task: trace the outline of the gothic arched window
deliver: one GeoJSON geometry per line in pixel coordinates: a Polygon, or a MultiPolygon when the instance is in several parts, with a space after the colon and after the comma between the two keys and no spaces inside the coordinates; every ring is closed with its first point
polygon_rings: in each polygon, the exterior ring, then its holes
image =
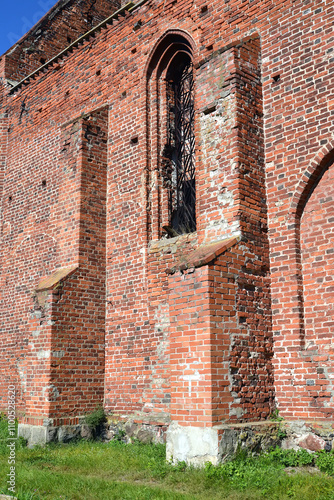
{"type": "Polygon", "coordinates": [[[195,142],[194,119],[194,89],[193,66],[190,57],[181,53],[174,57],[168,69],[166,78],[167,102],[167,140],[165,148],[165,156],[170,162],[169,174],[168,199],[170,222],[172,229],[178,233],[192,232],[196,230],[196,197],[195,174],[195,142]]]}
{"type": "Polygon", "coordinates": [[[151,174],[149,200],[151,208],[149,222],[153,239],[160,237],[164,232],[172,236],[196,231],[196,196],[195,173],[195,107],[194,74],[191,45],[187,39],[180,35],[175,34],[166,36],[155,51],[148,69],[148,129],[151,174]]]}

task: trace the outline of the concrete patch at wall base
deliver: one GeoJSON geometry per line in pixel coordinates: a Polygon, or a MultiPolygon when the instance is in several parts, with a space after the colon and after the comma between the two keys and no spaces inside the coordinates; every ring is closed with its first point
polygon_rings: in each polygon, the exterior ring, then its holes
{"type": "Polygon", "coordinates": [[[215,465],[218,464],[218,450],[219,446],[218,432],[216,428],[188,426],[182,426],[174,422],[169,427],[167,431],[167,438],[166,459],[175,463],[185,461],[186,463],[198,466],[203,465],[207,462],[211,462],[215,465]]]}
{"type": "Polygon", "coordinates": [[[205,427],[183,426],[173,422],[169,427],[167,433],[167,442],[166,459],[175,463],[183,461],[196,466],[203,466],[206,462],[210,462],[214,465],[233,459],[240,450],[244,450],[253,454],[257,454],[279,445],[281,441],[287,434],[281,431],[280,424],[275,422],[262,421],[264,422],[252,422],[245,424],[224,424],[212,427],[205,427]]]}
{"type": "Polygon", "coordinates": [[[27,445],[30,447],[37,445],[43,445],[50,441],[47,440],[48,434],[47,430],[48,428],[44,426],[38,426],[27,424],[18,424],[18,437],[22,437],[27,441],[27,445]]]}

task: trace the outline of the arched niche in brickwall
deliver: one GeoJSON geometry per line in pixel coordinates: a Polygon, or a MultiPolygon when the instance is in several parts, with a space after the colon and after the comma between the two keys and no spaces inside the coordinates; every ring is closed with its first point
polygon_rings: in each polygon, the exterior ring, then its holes
{"type": "Polygon", "coordinates": [[[314,159],[300,181],[294,194],[291,205],[291,212],[295,217],[297,257],[299,272],[299,287],[301,330],[301,348],[317,349],[323,352],[331,350],[334,321],[334,279],[333,275],[334,263],[334,145],[329,142],[314,159]]]}
{"type": "Polygon", "coordinates": [[[168,109],[167,100],[170,69],[176,61],[188,60],[194,63],[195,44],[189,34],[180,30],[169,30],[158,40],[153,49],[145,69],[146,81],[147,125],[148,154],[147,161],[148,161],[147,196],[148,235],[150,240],[158,240],[162,235],[162,227],[170,225],[171,221],[169,191],[166,187],[167,183],[166,164],[166,145],[168,141],[168,109]]]}

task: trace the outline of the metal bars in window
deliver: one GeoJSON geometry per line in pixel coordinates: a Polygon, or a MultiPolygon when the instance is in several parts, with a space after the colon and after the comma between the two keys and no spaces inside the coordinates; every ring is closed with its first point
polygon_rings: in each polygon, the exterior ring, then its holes
{"type": "Polygon", "coordinates": [[[169,158],[170,162],[168,190],[169,209],[171,226],[175,232],[179,234],[192,232],[196,230],[196,198],[195,175],[195,141],[194,118],[194,82],[192,62],[188,58],[179,63],[169,77],[167,83],[167,127],[167,144],[165,148],[164,156],[169,158]]]}

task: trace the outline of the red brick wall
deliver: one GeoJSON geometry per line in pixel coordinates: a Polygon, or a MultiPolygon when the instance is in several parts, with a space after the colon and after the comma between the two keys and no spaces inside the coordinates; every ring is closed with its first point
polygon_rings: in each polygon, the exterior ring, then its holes
{"type": "Polygon", "coordinates": [[[59,2],[23,37],[19,41],[15,46],[2,56],[5,66],[4,77],[14,81],[20,81],[25,77],[41,66],[63,50],[83,34],[87,32],[113,13],[121,6],[121,0],[97,0],[92,3],[85,0],[68,0],[59,4],[59,2]]]}
{"type": "Polygon", "coordinates": [[[19,153],[11,147],[7,147],[6,164],[2,202],[2,247],[1,300],[1,317],[0,328],[2,341],[1,364],[1,394],[2,406],[5,406],[7,382],[12,379],[17,387],[17,405],[20,410],[25,410],[24,399],[28,383],[26,365],[26,358],[35,347],[35,334],[38,330],[37,326],[42,319],[38,311],[35,316],[36,324],[31,324],[31,314],[34,318],[32,293],[39,280],[45,275],[50,274],[57,264],[58,245],[52,234],[52,194],[55,188],[55,171],[46,172],[52,161],[51,154],[44,156],[45,162],[39,161],[34,153],[38,147],[48,149],[46,138],[41,134],[32,145],[27,136],[23,138],[18,130],[17,143],[19,153]],[[43,185],[44,180],[48,181],[43,185]]]}
{"type": "Polygon", "coordinates": [[[232,47],[221,54],[214,54],[198,69],[198,105],[201,112],[199,120],[198,187],[199,196],[198,209],[198,232],[200,240],[219,239],[224,235],[236,233],[241,230],[251,239],[257,239],[261,246],[266,243],[266,212],[264,176],[263,114],[262,103],[261,63],[260,40],[255,37],[232,47]]]}
{"type": "Polygon", "coordinates": [[[283,413],[292,418],[331,418],[333,411],[333,364],[334,358],[331,337],[331,328],[333,323],[332,306],[333,292],[331,270],[333,266],[332,251],[332,223],[333,219],[332,198],[333,155],[331,144],[323,147],[321,152],[311,163],[304,176],[300,179],[291,204],[292,208],[291,219],[295,216],[296,224],[290,227],[295,229],[295,248],[297,288],[294,307],[298,315],[298,336],[292,333],[284,340],[278,336],[276,341],[277,347],[276,364],[281,367],[276,370],[276,384],[278,400],[283,413]],[[289,350],[286,346],[291,346],[289,350]]]}
{"type": "Polygon", "coordinates": [[[315,2],[302,2],[297,5],[287,3],[279,12],[280,24],[273,26],[266,41],[263,45],[264,108],[266,168],[271,274],[271,287],[273,314],[273,327],[275,351],[275,383],[278,406],[282,415],[288,418],[326,418],[333,408],[331,384],[326,373],[327,367],[314,363],[314,356],[304,350],[303,292],[298,230],[300,213],[299,203],[304,193],[304,186],[314,183],[313,173],[333,147],[332,136],[333,132],[331,100],[328,96],[332,84],[331,61],[333,49],[331,45],[332,34],[327,21],[333,17],[333,7],[315,2]]]}
{"type": "Polygon", "coordinates": [[[249,247],[242,242],[221,255],[207,266],[176,273],[169,278],[170,330],[171,413],[173,419],[184,425],[188,424],[200,426],[218,424],[223,421],[228,422],[258,420],[267,418],[274,406],[274,390],[272,368],[273,345],[272,340],[268,277],[263,272],[261,262],[256,260],[249,247]]]}
{"type": "MultiPolygon", "coordinates": [[[[3,339],[1,376],[11,374],[24,393],[25,376],[21,366],[23,357],[31,355],[30,313],[34,310],[31,295],[41,278],[64,266],[79,263],[85,252],[80,228],[87,216],[93,225],[97,216],[95,201],[83,206],[83,186],[79,178],[85,155],[84,123],[78,127],[82,116],[107,105],[109,110],[106,203],[106,357],[105,392],[106,408],[120,413],[158,413],[167,418],[176,393],[170,383],[170,334],[174,336],[176,317],[165,269],[173,265],[201,243],[240,234],[242,241],[232,252],[189,276],[189,297],[183,307],[191,309],[199,298],[190,285],[197,275],[213,272],[205,297],[213,297],[210,328],[218,328],[224,350],[216,355],[222,365],[210,390],[211,405],[206,416],[208,425],[227,417],[246,420],[266,418],[273,403],[270,319],[272,313],[276,398],[282,415],[293,418],[327,418],[333,408],[331,377],[333,361],[329,351],[325,360],[317,359],[321,351],[307,351],[308,297],[303,288],[309,268],[305,269],[306,252],[300,249],[299,225],[302,202],[334,146],[332,117],[332,30],[333,6],[315,1],[243,2],[235,0],[225,4],[215,0],[209,4],[170,0],[165,2],[150,1],[102,30],[10,94],[4,93],[2,112],[8,114],[8,135],[2,204],[1,334],[3,339]],[[150,160],[159,157],[157,130],[147,92],[148,67],[157,48],[171,26],[189,40],[194,61],[196,82],[197,200],[198,232],[194,237],[158,243],[159,230],[154,208],[159,205],[159,163],[150,160]],[[216,301],[224,292],[218,278],[226,267],[235,275],[220,310],[234,302],[228,326],[221,327],[216,301]],[[268,293],[269,262],[272,306],[268,293]],[[227,375],[225,348],[229,350],[227,375]]],[[[94,272],[86,268],[65,282],[61,299],[53,304],[63,333],[76,340],[87,324],[93,332],[93,308],[98,307],[102,317],[102,287],[93,306],[83,284],[94,283],[93,274],[104,275],[99,262],[94,272]],[[81,296],[89,304],[87,322],[75,312],[81,296]],[[66,316],[75,318],[78,330],[69,332],[66,316]]],[[[301,234],[312,234],[312,197],[301,220],[301,234]]],[[[89,388],[82,378],[82,391],[89,399],[88,409],[102,394],[89,388]]],[[[324,241],[322,255],[326,266],[331,266],[331,253],[331,240],[324,241]]],[[[93,355],[100,357],[103,331],[98,325],[94,331],[99,340],[93,355]]],[[[323,224],[333,224],[324,203],[321,208],[323,224]]],[[[82,346],[83,351],[91,345],[89,333],[82,346]]],[[[60,376],[65,366],[53,360],[60,376]]],[[[87,241],[91,260],[95,243],[87,241]]],[[[5,386],[1,384],[2,407],[6,396],[5,386]]],[[[57,411],[69,412],[64,399],[63,404],[57,411]]],[[[69,364],[80,361],[67,353],[69,364]]],[[[99,235],[103,240],[103,223],[99,221],[99,235]]],[[[322,305],[321,314],[329,313],[328,305],[322,305]]],[[[102,367],[99,363],[96,378],[100,380],[102,367]]],[[[85,370],[95,363],[88,357],[85,370]]],[[[103,188],[92,184],[90,193],[103,188]]],[[[321,181],[314,193],[328,183],[321,181]]],[[[158,93],[159,103],[165,98],[158,93]]]]}
{"type": "Polygon", "coordinates": [[[108,108],[93,112],[82,120],[81,129],[81,155],[78,171],[80,195],[80,205],[78,212],[79,235],[78,239],[79,247],[78,255],[79,269],[68,279],[60,290],[59,297],[54,301],[51,364],[51,381],[59,394],[50,405],[50,416],[76,415],[91,411],[103,403],[104,387],[105,294],[106,226],[106,195],[108,108]]]}
{"type": "Polygon", "coordinates": [[[309,198],[304,209],[301,219],[301,227],[300,232],[302,263],[303,276],[304,300],[305,344],[315,346],[324,351],[331,349],[332,341],[332,331],[334,315],[332,299],[334,290],[332,270],[334,269],[334,237],[333,233],[334,211],[334,170],[332,165],[322,176],[309,198]]]}
{"type": "MultiPolygon", "coordinates": [[[[171,411],[172,419],[184,425],[188,424],[200,426],[215,423],[213,412],[212,377],[212,351],[214,344],[210,327],[211,320],[210,313],[210,294],[209,290],[210,282],[208,266],[204,266],[196,271],[192,270],[184,273],[178,273],[170,278],[170,293],[169,297],[171,326],[170,331],[170,365],[171,387],[171,411]]],[[[219,390],[223,392],[222,385],[219,390]]]]}

